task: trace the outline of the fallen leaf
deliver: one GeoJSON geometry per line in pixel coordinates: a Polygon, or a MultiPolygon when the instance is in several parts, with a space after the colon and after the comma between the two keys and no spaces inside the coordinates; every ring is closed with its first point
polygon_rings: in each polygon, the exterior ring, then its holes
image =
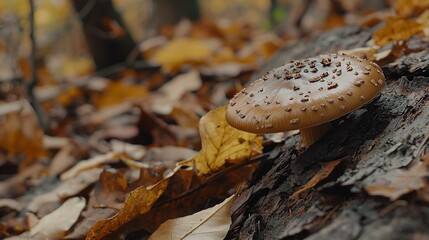
{"type": "Polygon", "coordinates": [[[88,116],[82,116],[81,120],[82,124],[91,124],[98,125],[103,123],[110,119],[123,114],[131,110],[132,110],[132,104],[128,102],[123,103],[112,106],[110,106],[94,112],[90,112],[88,116]]]}
{"type": "Polygon", "coordinates": [[[194,158],[188,161],[184,165],[191,165],[195,164],[199,175],[208,174],[219,170],[227,163],[237,163],[262,153],[262,138],[253,133],[249,133],[235,129],[226,122],[225,117],[226,105],[209,112],[201,118],[199,125],[200,136],[202,143],[202,149],[194,158]]]}
{"type": "Polygon", "coordinates": [[[134,159],[138,160],[143,158],[147,151],[145,147],[141,145],[132,144],[114,139],[113,138],[110,142],[111,147],[114,152],[123,152],[125,153],[133,159],[134,159]]]}
{"type": "Polygon", "coordinates": [[[132,101],[143,99],[148,93],[148,89],[144,86],[135,84],[127,83],[123,81],[111,81],[104,90],[101,96],[95,100],[97,108],[102,108],[123,103],[123,102],[132,101]]]}
{"type": "Polygon", "coordinates": [[[201,87],[202,81],[198,72],[194,70],[183,74],[178,75],[170,81],[166,83],[153,94],[150,96],[148,98],[150,108],[156,113],[161,114],[168,114],[172,112],[173,107],[182,97],[185,93],[197,90],[201,87]]]}
{"type": "Polygon", "coordinates": [[[388,172],[380,176],[371,183],[366,186],[365,185],[365,189],[370,195],[383,196],[388,198],[392,201],[396,200],[403,195],[414,191],[420,189],[425,186],[424,177],[429,176],[429,172],[427,170],[427,164],[420,162],[410,168],[405,170],[401,169],[395,169],[388,172]]]}
{"type": "Polygon", "coordinates": [[[339,159],[326,163],[322,164],[322,166],[320,170],[304,185],[291,195],[290,198],[294,198],[296,197],[305,191],[315,186],[321,181],[327,178],[332,172],[335,168],[343,159],[339,159]]]}
{"type": "MultiPolygon", "coordinates": [[[[111,217],[117,210],[109,208],[96,208],[90,207],[90,208],[82,213],[83,220],[78,223],[76,227],[74,227],[73,232],[72,232],[64,238],[66,239],[85,239],[86,236],[92,226],[99,220],[111,217]]],[[[88,205],[91,206],[90,202],[88,205]]]]}
{"type": "Polygon", "coordinates": [[[100,239],[111,234],[117,230],[123,225],[132,220],[138,216],[143,214],[149,211],[153,205],[164,192],[169,184],[169,178],[167,178],[148,188],[141,186],[132,191],[127,198],[123,206],[117,214],[112,217],[108,219],[104,219],[97,222],[90,230],[86,238],[87,240],[94,239],[100,239]]]}
{"type": "Polygon", "coordinates": [[[417,16],[422,12],[426,10],[429,6],[429,0],[397,0],[394,7],[397,14],[401,16],[417,16]]]}
{"type": "Polygon", "coordinates": [[[67,106],[74,101],[80,96],[82,95],[82,90],[75,86],[71,86],[73,87],[70,87],[61,92],[61,94],[56,97],[56,101],[63,106],[67,106]]]}
{"type": "Polygon", "coordinates": [[[86,205],[86,200],[82,197],[76,197],[69,199],[65,202],[58,208],[54,211],[42,218],[35,227],[30,230],[30,236],[40,235],[45,238],[52,239],[61,239],[64,235],[75,223],[79,217],[81,212],[86,205]]]}
{"type": "Polygon", "coordinates": [[[170,112],[171,117],[175,120],[180,127],[189,128],[198,128],[199,120],[199,118],[197,114],[184,106],[178,104],[173,107],[173,109],[171,113],[170,112]]]}
{"type": "Polygon", "coordinates": [[[120,152],[110,152],[102,155],[98,155],[86,160],[83,160],[78,163],[72,167],[72,168],[65,172],[60,176],[60,179],[64,181],[65,180],[75,177],[78,173],[88,169],[95,168],[102,164],[114,161],[118,161],[120,157],[123,154],[120,152]]]}
{"type": "Polygon", "coordinates": [[[137,125],[139,132],[137,136],[135,137],[133,142],[138,142],[139,144],[160,146],[167,145],[177,145],[177,139],[175,135],[171,130],[169,125],[156,115],[152,112],[144,107],[139,106],[140,116],[137,125]]]}
{"type": "Polygon", "coordinates": [[[80,172],[72,178],[70,178],[64,181],[52,190],[46,193],[33,197],[27,206],[28,211],[37,212],[45,205],[49,203],[55,203],[61,201],[62,198],[66,198],[74,196],[90,185],[97,181],[102,170],[103,169],[92,169],[80,172]]]}
{"type": "Polygon", "coordinates": [[[5,151],[8,159],[12,163],[16,163],[17,156],[23,156],[24,160],[20,161],[19,165],[20,169],[25,168],[32,164],[34,160],[47,155],[46,149],[44,147],[43,142],[44,134],[38,123],[37,118],[27,106],[22,111],[9,113],[0,120],[0,150],[5,151]]]}
{"type": "Polygon", "coordinates": [[[161,64],[164,70],[167,71],[178,70],[181,65],[185,64],[196,63],[200,63],[208,59],[213,55],[213,51],[208,47],[200,40],[187,38],[181,38],[179,39],[175,39],[171,41],[165,46],[156,52],[154,58],[157,62],[161,64]]]}
{"type": "Polygon", "coordinates": [[[96,205],[100,207],[121,208],[125,198],[126,191],[128,188],[128,184],[126,176],[124,176],[124,172],[113,168],[109,168],[103,170],[100,175],[100,180],[95,184],[94,191],[94,197],[96,205]]]}
{"type": "Polygon", "coordinates": [[[201,211],[191,215],[179,218],[168,220],[164,223],[150,236],[149,240],[162,239],[169,239],[173,240],[186,239],[202,239],[202,235],[204,239],[224,239],[230,227],[231,223],[230,210],[236,195],[234,195],[224,200],[222,203],[201,211]]]}
{"type": "Polygon", "coordinates": [[[386,20],[386,25],[374,32],[373,37],[376,45],[382,46],[392,42],[396,42],[408,40],[410,38],[414,35],[422,31],[423,28],[421,24],[418,23],[413,20],[399,17],[388,17],[386,20]]]}

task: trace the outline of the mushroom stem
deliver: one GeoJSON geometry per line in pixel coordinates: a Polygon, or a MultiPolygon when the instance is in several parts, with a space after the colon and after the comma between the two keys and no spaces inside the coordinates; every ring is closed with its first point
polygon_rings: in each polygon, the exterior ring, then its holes
{"type": "Polygon", "coordinates": [[[309,147],[311,145],[319,139],[324,135],[326,134],[331,127],[331,126],[330,122],[327,122],[320,125],[317,125],[312,127],[301,129],[299,129],[301,137],[303,143],[305,148],[309,147]]]}

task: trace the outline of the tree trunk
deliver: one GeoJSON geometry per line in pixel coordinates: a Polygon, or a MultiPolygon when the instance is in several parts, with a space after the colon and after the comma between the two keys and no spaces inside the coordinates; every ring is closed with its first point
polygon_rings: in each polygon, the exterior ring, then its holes
{"type": "Polygon", "coordinates": [[[98,71],[117,64],[125,63],[131,52],[135,49],[136,45],[122,19],[114,7],[111,0],[72,0],[73,5],[78,14],[81,19],[84,33],[90,50],[94,60],[96,67],[98,71]]]}
{"type": "MultiPolygon", "coordinates": [[[[366,106],[333,122],[334,128],[327,135],[304,151],[298,148],[298,135],[289,139],[281,146],[271,150],[273,156],[262,161],[259,172],[255,174],[251,187],[241,191],[231,211],[233,223],[226,239],[425,239],[429,239],[429,188],[425,179],[414,174],[405,174],[413,166],[417,166],[422,159],[429,159],[424,153],[428,150],[429,122],[429,58],[428,43],[417,39],[411,39],[408,45],[408,54],[382,66],[388,84],[380,96],[366,106]],[[299,193],[293,194],[312,179],[328,163],[335,163],[333,170],[326,173],[317,185],[299,193]],[[278,155],[272,152],[281,148],[278,155]],[[375,195],[389,196],[390,198],[375,195]]],[[[295,42],[282,49],[256,77],[260,76],[272,68],[294,59],[310,57],[318,54],[362,47],[370,38],[375,28],[363,29],[356,26],[350,26],[325,33],[311,39],[295,42]]]]}
{"type": "Polygon", "coordinates": [[[192,21],[196,21],[200,18],[200,14],[198,0],[179,0],[181,1],[173,0],[153,0],[154,7],[153,16],[153,24],[158,31],[161,27],[167,25],[172,25],[178,23],[182,19],[188,19],[192,21]]]}

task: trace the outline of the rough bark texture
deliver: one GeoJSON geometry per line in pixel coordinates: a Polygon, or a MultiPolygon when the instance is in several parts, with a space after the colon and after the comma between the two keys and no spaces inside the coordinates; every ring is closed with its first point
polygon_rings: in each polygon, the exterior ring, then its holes
{"type": "MultiPolygon", "coordinates": [[[[251,187],[242,191],[232,209],[233,223],[226,239],[412,239],[429,239],[429,206],[422,196],[428,194],[427,187],[404,195],[398,200],[392,201],[387,198],[368,194],[367,187],[380,181],[387,183],[399,180],[391,178],[391,172],[397,169],[405,169],[419,161],[422,154],[428,147],[427,139],[429,132],[429,51],[422,50],[401,57],[382,67],[387,79],[387,85],[381,95],[368,105],[333,122],[334,129],[315,144],[304,151],[298,149],[299,136],[288,139],[277,157],[263,161],[260,171],[255,176],[251,187]],[[339,159],[341,161],[329,176],[315,187],[303,192],[297,197],[290,196],[310,180],[321,168],[324,163],[339,159]]],[[[354,25],[341,29],[331,31],[310,39],[293,43],[282,49],[256,77],[261,75],[268,70],[291,60],[309,57],[318,54],[361,47],[369,40],[375,28],[362,30],[354,25]]],[[[408,45],[411,49],[428,49],[429,44],[413,38],[408,45]]]]}

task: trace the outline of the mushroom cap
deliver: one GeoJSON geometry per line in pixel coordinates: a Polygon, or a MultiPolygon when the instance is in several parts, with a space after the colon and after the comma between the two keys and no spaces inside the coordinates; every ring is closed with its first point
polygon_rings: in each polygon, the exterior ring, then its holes
{"type": "Polygon", "coordinates": [[[231,126],[244,131],[256,133],[271,133],[313,127],[338,118],[358,108],[372,100],[385,86],[385,78],[380,67],[373,62],[352,56],[332,53],[310,58],[303,60],[296,60],[272,70],[235,95],[230,101],[226,113],[226,120],[231,126]]]}

